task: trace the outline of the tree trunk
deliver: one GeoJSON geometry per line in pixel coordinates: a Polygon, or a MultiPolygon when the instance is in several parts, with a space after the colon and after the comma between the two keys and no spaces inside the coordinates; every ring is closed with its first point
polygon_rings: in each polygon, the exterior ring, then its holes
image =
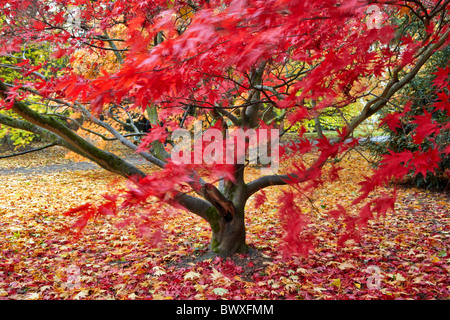
{"type": "MultiPolygon", "coordinates": [[[[216,213],[216,219],[210,222],[212,230],[212,235],[210,247],[211,250],[216,253],[223,256],[229,256],[235,253],[243,253],[247,252],[246,237],[244,210],[237,210],[235,216],[229,221],[216,213]]],[[[215,208],[211,208],[211,210],[216,210],[215,208]]]]}

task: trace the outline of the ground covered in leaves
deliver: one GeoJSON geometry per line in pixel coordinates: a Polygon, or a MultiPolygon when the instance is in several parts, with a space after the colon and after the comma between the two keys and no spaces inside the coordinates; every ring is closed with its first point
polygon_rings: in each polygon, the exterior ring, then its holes
{"type": "MultiPolygon", "coordinates": [[[[277,187],[267,192],[268,201],[257,209],[249,202],[247,221],[247,240],[251,248],[249,254],[226,259],[208,254],[210,228],[201,219],[182,212],[173,211],[169,213],[171,218],[164,226],[167,235],[163,244],[155,248],[131,228],[119,228],[115,225],[121,217],[111,217],[91,224],[77,240],[63,229],[70,224],[70,219],[61,213],[86,202],[97,202],[105,192],[113,192],[125,182],[100,169],[78,171],[62,170],[45,172],[46,165],[69,163],[62,150],[56,147],[16,158],[0,160],[0,170],[22,167],[40,167],[41,171],[0,175],[0,299],[301,299],[450,299],[449,269],[450,255],[450,199],[448,194],[401,187],[395,213],[389,212],[385,218],[370,223],[361,243],[348,243],[344,248],[336,248],[338,227],[329,220],[321,219],[321,214],[334,208],[335,203],[350,204],[357,192],[357,183],[368,170],[368,164],[356,153],[350,153],[343,161],[342,180],[326,186],[311,198],[317,211],[317,223],[312,226],[317,236],[316,252],[307,257],[280,257],[278,247],[280,235],[277,211],[277,187]]],[[[258,168],[250,169],[251,175],[258,175],[258,168]]],[[[155,210],[161,209],[155,203],[155,210]]]]}

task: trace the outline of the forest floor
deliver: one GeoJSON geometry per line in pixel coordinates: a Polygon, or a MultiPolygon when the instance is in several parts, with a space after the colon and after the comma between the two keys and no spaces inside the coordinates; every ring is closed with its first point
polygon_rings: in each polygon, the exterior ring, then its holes
{"type": "MultiPolygon", "coordinates": [[[[78,163],[66,158],[66,152],[57,146],[52,148],[14,158],[0,159],[0,299],[253,299],[356,299],[431,299],[448,300],[450,296],[449,268],[450,256],[450,194],[441,192],[435,192],[402,186],[398,188],[398,198],[394,212],[388,212],[385,217],[370,222],[359,242],[348,242],[342,247],[337,247],[338,225],[324,216],[326,212],[335,208],[337,202],[349,208],[358,191],[358,183],[370,169],[368,163],[356,152],[348,153],[341,163],[341,180],[326,184],[300,205],[315,218],[310,223],[315,235],[315,251],[305,257],[299,256],[283,257],[278,249],[281,242],[282,233],[277,212],[282,188],[268,189],[267,201],[258,208],[254,206],[254,197],[249,200],[246,219],[249,254],[227,258],[217,257],[208,253],[210,227],[198,217],[154,203],[149,204],[148,210],[156,210],[161,216],[161,227],[164,232],[163,241],[157,245],[140,236],[136,225],[118,226],[127,216],[127,212],[93,222],[77,238],[69,230],[74,218],[62,214],[68,210],[85,203],[102,203],[104,193],[118,193],[127,187],[127,182],[93,164],[78,163]]],[[[155,169],[151,166],[141,164],[136,157],[129,155],[142,169],[151,172],[155,169]]],[[[248,168],[249,179],[257,177],[260,171],[256,168],[248,168]]]]}

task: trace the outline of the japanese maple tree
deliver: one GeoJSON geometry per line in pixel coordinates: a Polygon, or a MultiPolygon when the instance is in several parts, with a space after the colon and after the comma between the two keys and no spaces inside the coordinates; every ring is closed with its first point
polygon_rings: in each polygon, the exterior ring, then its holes
{"type": "MultiPolygon", "coordinates": [[[[246,251],[245,207],[249,198],[255,195],[257,204],[263,202],[266,188],[285,185],[279,208],[280,220],[285,230],[284,253],[307,253],[314,247],[314,235],[307,226],[316,216],[303,210],[299,201],[329,179],[339,179],[338,157],[360,143],[352,135],[360,124],[388,105],[417,74],[430,58],[449,43],[449,18],[450,0],[406,1],[325,0],[319,1],[291,0],[153,1],[67,0],[0,1],[0,56],[11,59],[0,68],[19,72],[13,82],[1,81],[2,108],[15,113],[19,118],[0,113],[0,124],[35,133],[51,143],[62,146],[131,181],[133,186],[116,195],[105,195],[105,203],[98,206],[87,204],[72,210],[67,214],[81,214],[77,226],[82,228],[89,219],[104,214],[114,214],[118,207],[131,211],[155,200],[189,211],[205,219],[212,226],[211,249],[223,255],[246,251]],[[331,140],[322,135],[315,143],[305,138],[300,128],[297,141],[280,147],[280,172],[265,174],[253,181],[247,181],[245,175],[250,159],[239,161],[238,149],[229,150],[212,161],[180,163],[174,161],[172,134],[181,129],[192,128],[195,118],[202,118],[204,126],[220,130],[225,134],[226,130],[277,129],[280,135],[307,120],[314,120],[320,134],[320,116],[331,110],[347,124],[338,131],[338,138],[331,140]],[[116,139],[161,170],[151,175],[116,155],[96,146],[79,133],[86,129],[86,122],[107,133],[97,134],[105,139],[116,139]],[[146,134],[124,132],[117,122],[124,122],[115,114],[118,109],[128,116],[133,112],[145,114],[153,126],[146,134]],[[75,68],[76,57],[80,52],[101,57],[112,54],[115,60],[114,68],[106,68],[100,64],[84,65],[85,69],[96,69],[88,75],[75,68]],[[49,61],[38,64],[27,58],[24,47],[51,47],[54,53],[49,61]],[[357,102],[364,102],[357,115],[350,118],[341,110],[357,102]],[[52,59],[66,62],[65,68],[55,68],[52,59]],[[81,113],[85,123],[69,116],[81,113]],[[48,105],[46,111],[36,108],[37,103],[48,105]],[[140,145],[130,135],[141,135],[140,145]],[[223,159],[231,154],[232,163],[223,159]],[[316,155],[312,162],[306,155],[316,155]],[[66,113],[54,111],[63,107],[66,113]]],[[[355,198],[356,216],[340,205],[328,213],[330,219],[342,219],[346,224],[339,242],[357,238],[368,221],[394,207],[395,193],[368,198],[370,193],[394,179],[400,179],[408,173],[421,174],[434,170],[442,156],[450,153],[450,146],[434,144],[431,148],[414,152],[391,152],[383,158],[380,166],[361,183],[361,194],[355,198]]],[[[417,128],[414,141],[419,145],[426,139],[431,141],[441,132],[450,130],[450,123],[433,123],[429,112],[449,112],[448,68],[439,70],[434,83],[439,90],[439,100],[422,116],[415,117],[417,128]]],[[[161,237],[161,219],[155,211],[139,215],[142,230],[157,238],[161,237]]],[[[396,113],[387,115],[383,123],[395,128],[407,112],[407,104],[396,113]]],[[[207,140],[199,148],[204,151],[210,147],[207,140]]]]}

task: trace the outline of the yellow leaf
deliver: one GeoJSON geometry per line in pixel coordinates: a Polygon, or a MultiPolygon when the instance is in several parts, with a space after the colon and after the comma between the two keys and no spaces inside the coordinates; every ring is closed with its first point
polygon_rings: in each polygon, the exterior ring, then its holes
{"type": "Polygon", "coordinates": [[[274,283],[273,285],[272,283],[272,288],[275,289],[279,288],[280,286],[280,284],[278,283],[274,283]]]}
{"type": "Polygon", "coordinates": [[[184,277],[185,280],[193,280],[199,278],[200,278],[200,274],[193,271],[191,271],[187,273],[184,277]]]}
{"type": "Polygon", "coordinates": [[[341,271],[342,270],[348,269],[355,268],[355,266],[349,263],[343,262],[345,263],[341,263],[338,267],[341,271]]]}
{"type": "Polygon", "coordinates": [[[40,297],[39,293],[35,292],[28,294],[26,297],[27,300],[38,300],[40,297]]]}
{"type": "Polygon", "coordinates": [[[154,294],[153,297],[154,300],[172,300],[173,298],[169,296],[164,296],[160,294],[154,294]]]}
{"type": "Polygon", "coordinates": [[[285,289],[289,292],[293,292],[297,290],[297,285],[293,284],[294,283],[290,283],[285,285],[285,289]]]}
{"type": "Polygon", "coordinates": [[[212,272],[211,277],[213,281],[218,280],[218,279],[223,277],[223,274],[218,271],[214,268],[212,268],[212,272]]]}
{"type": "Polygon", "coordinates": [[[148,272],[146,270],[142,268],[138,268],[138,271],[137,269],[136,274],[138,274],[139,275],[140,274],[144,274],[148,272]]]}
{"type": "Polygon", "coordinates": [[[205,288],[208,286],[206,285],[195,284],[194,287],[198,292],[203,293],[205,288]]]}
{"type": "Polygon", "coordinates": [[[408,15],[410,18],[410,13],[411,13],[408,7],[403,7],[399,10],[399,14],[400,16],[404,15],[408,15]]]}
{"type": "Polygon", "coordinates": [[[89,295],[89,291],[87,290],[83,290],[81,291],[76,295],[75,295],[74,299],[77,300],[84,298],[89,295]]]}
{"type": "Polygon", "coordinates": [[[190,7],[186,6],[181,8],[180,7],[179,14],[180,12],[181,19],[186,20],[189,18],[191,18],[193,15],[193,11],[190,7]]]}
{"type": "Polygon", "coordinates": [[[406,281],[406,279],[399,273],[397,273],[395,277],[396,280],[399,281],[406,281]]]}
{"type": "Polygon", "coordinates": [[[204,294],[199,294],[201,293],[197,294],[193,297],[197,300],[205,300],[205,298],[204,294]]]}
{"type": "Polygon", "coordinates": [[[340,279],[332,279],[332,281],[331,285],[334,286],[339,287],[341,286],[341,282],[340,279]]]}
{"type": "Polygon", "coordinates": [[[160,266],[157,266],[153,267],[153,270],[155,270],[154,275],[156,276],[160,276],[166,274],[166,273],[163,268],[159,267],[160,266]]]}
{"type": "Polygon", "coordinates": [[[298,273],[306,274],[310,272],[306,269],[302,268],[299,268],[295,271],[298,273]]]}
{"type": "Polygon", "coordinates": [[[433,257],[431,260],[431,262],[436,263],[440,261],[440,259],[438,257],[434,256],[433,257]]]}

